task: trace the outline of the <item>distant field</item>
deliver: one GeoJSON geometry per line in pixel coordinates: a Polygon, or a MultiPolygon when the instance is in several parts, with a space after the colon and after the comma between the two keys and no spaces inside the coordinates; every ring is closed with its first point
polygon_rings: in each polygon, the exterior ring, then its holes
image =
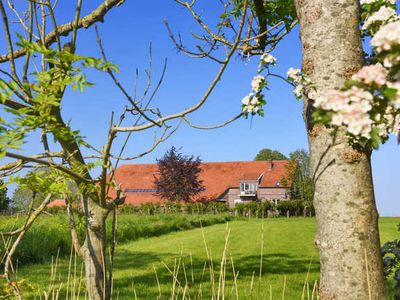
{"type": "MultiPolygon", "coordinates": [[[[236,299],[236,289],[240,299],[258,298],[259,293],[268,300],[272,292],[272,299],[282,299],[283,292],[286,299],[301,299],[303,287],[306,279],[310,286],[310,297],[314,282],[318,279],[319,272],[318,253],[314,245],[315,233],[315,218],[296,218],[282,219],[265,219],[262,226],[262,220],[258,219],[230,221],[228,225],[220,224],[207,227],[203,229],[205,239],[211,255],[215,272],[215,293],[217,293],[221,258],[228,227],[229,235],[226,274],[225,295],[236,299]],[[234,263],[235,272],[238,272],[237,285],[234,285],[231,258],[234,263]],[[261,245],[263,245],[263,263],[261,271],[261,280],[259,279],[261,255],[261,245]]],[[[187,281],[188,288],[185,293],[189,293],[192,299],[210,299],[212,292],[209,267],[209,262],[204,269],[204,264],[208,261],[201,229],[193,229],[140,240],[118,244],[115,259],[114,294],[120,299],[134,299],[135,292],[138,299],[157,299],[161,291],[162,300],[170,297],[172,289],[182,297],[183,287],[187,281]],[[172,274],[174,267],[178,274],[175,281],[172,274]]],[[[37,291],[48,287],[50,275],[50,262],[32,265],[19,266],[19,278],[27,278],[37,291]]],[[[400,223],[400,218],[382,218],[380,222],[381,238],[382,242],[399,237],[396,224],[400,223]]],[[[62,281],[66,285],[69,259],[63,257],[59,263],[55,283],[62,281]]],[[[77,261],[76,272],[79,276],[81,265],[77,261]]],[[[75,286],[79,286],[78,281],[75,286]]]]}

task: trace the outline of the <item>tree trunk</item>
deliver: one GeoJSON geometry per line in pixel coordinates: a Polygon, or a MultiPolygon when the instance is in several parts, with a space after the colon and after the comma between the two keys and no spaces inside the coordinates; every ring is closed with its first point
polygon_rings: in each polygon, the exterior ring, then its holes
{"type": "Polygon", "coordinates": [[[82,254],[85,266],[86,280],[86,286],[88,294],[88,298],[91,300],[101,300],[110,298],[109,292],[107,288],[106,267],[105,263],[106,239],[106,226],[105,222],[107,216],[106,211],[88,198],[84,198],[83,202],[85,213],[86,225],[86,239],[82,249],[83,253],[82,254]]]}
{"type": "MultiPolygon", "coordinates": [[[[310,102],[305,99],[304,108],[304,116],[307,126],[311,160],[311,169],[315,184],[314,202],[318,228],[316,242],[319,248],[321,268],[320,289],[320,300],[359,299],[387,299],[383,275],[378,226],[378,215],[375,203],[371,171],[370,152],[358,150],[348,145],[344,132],[340,129],[334,137],[332,130],[319,125],[313,126],[311,117],[312,107],[310,102]]],[[[295,0],[300,25],[303,56],[302,68],[304,73],[317,85],[318,93],[322,94],[331,89],[341,87],[344,81],[361,68],[364,62],[359,27],[359,4],[357,0],[295,0]]]]}

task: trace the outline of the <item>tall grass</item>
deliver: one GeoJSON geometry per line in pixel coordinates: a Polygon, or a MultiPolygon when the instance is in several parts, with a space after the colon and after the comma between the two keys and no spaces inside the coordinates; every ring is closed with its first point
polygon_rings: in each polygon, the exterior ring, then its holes
{"type": "MultiPolygon", "coordinates": [[[[69,230],[68,217],[63,214],[52,216],[42,216],[35,222],[19,245],[13,258],[21,264],[42,262],[50,259],[58,253],[62,256],[68,256],[71,248],[71,238],[69,230]]],[[[134,215],[129,215],[121,214],[118,218],[118,227],[117,242],[122,243],[148,237],[158,236],[172,232],[184,230],[226,222],[233,217],[226,214],[216,215],[200,215],[164,214],[150,216],[134,215]]],[[[24,217],[1,217],[0,227],[0,231],[7,231],[22,225],[24,221],[24,217]]],[[[83,238],[84,228],[83,220],[82,219],[77,222],[81,238],[83,238]]],[[[107,229],[107,236],[111,237],[111,220],[108,220],[107,229]]],[[[0,245],[0,250],[4,252],[4,246],[0,245]]]]}
{"type": "MultiPolygon", "coordinates": [[[[263,227],[261,232],[259,264],[259,273],[254,272],[250,283],[244,290],[240,270],[236,268],[235,261],[230,248],[231,230],[227,223],[222,253],[216,254],[222,258],[216,262],[207,241],[207,236],[201,228],[204,250],[206,256],[200,276],[193,266],[191,254],[182,253],[173,260],[173,264],[162,262],[163,266],[169,275],[169,284],[167,289],[161,285],[159,271],[153,266],[154,275],[152,284],[157,287],[158,292],[155,298],[143,298],[147,299],[166,299],[181,300],[210,299],[216,300],[235,299],[264,299],[268,300],[278,299],[283,300],[287,299],[286,292],[292,288],[285,275],[283,279],[283,289],[273,289],[272,285],[266,280],[263,274],[264,254],[264,232],[263,227]]],[[[83,270],[83,265],[71,251],[68,267],[68,273],[66,278],[61,277],[57,269],[59,265],[58,256],[53,260],[50,269],[50,277],[47,288],[28,293],[37,299],[50,299],[54,300],[67,299],[87,299],[83,270]]],[[[317,281],[309,282],[310,267],[304,279],[303,291],[300,300],[319,300],[317,281]]],[[[132,277],[129,299],[138,299],[138,287],[132,277]]],[[[120,299],[119,289],[115,289],[113,293],[113,299],[120,299]]],[[[126,293],[123,299],[128,299],[126,293]]]]}
{"type": "MultiPolygon", "coordinates": [[[[115,265],[114,299],[205,299],[218,298],[218,290],[220,299],[281,299],[318,300],[318,254],[313,242],[315,237],[315,220],[310,218],[278,218],[276,219],[245,219],[229,222],[229,228],[222,224],[206,228],[174,233],[162,236],[125,243],[117,246],[115,265]]],[[[22,289],[27,292],[27,299],[42,296],[44,291],[51,297],[58,294],[59,299],[75,299],[84,299],[85,284],[82,273],[82,263],[73,254],[68,260],[65,256],[53,261],[53,265],[58,267],[49,268],[50,263],[24,266],[20,266],[17,278],[29,280],[22,289]],[[51,289],[50,277],[54,278],[51,289]],[[56,275],[48,276],[55,272],[56,275]]],[[[399,222],[399,218],[381,218],[380,223],[382,241],[395,238],[398,234],[395,225],[399,222]]]]}

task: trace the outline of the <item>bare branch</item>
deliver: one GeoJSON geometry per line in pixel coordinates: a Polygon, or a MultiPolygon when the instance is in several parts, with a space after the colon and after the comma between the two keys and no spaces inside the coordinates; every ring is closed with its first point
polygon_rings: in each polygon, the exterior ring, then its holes
{"type": "MultiPolygon", "coordinates": [[[[124,95],[134,108],[143,118],[157,126],[161,127],[161,125],[157,123],[145,114],[143,111],[136,103],[118,80],[115,75],[113,71],[109,68],[108,67],[107,72],[110,76],[116,85],[124,95]]],[[[104,61],[108,62],[107,61],[107,60],[100,36],[96,27],[95,29],[97,38],[97,41],[101,51],[104,61]]]]}
{"type": "MultiPolygon", "coordinates": [[[[87,28],[94,24],[98,22],[102,22],[105,16],[113,7],[121,5],[125,0],[106,0],[89,14],[79,19],[78,23],[77,28],[87,28]]],[[[26,49],[19,49],[11,53],[0,56],[0,63],[2,63],[10,60],[10,58],[18,58],[26,54],[26,49]]],[[[75,22],[70,22],[57,27],[57,31],[60,36],[65,36],[72,32],[75,26],[75,22]]],[[[57,40],[56,31],[54,30],[47,35],[42,37],[42,39],[44,42],[43,44],[47,47],[53,44],[57,40]]],[[[38,43],[41,40],[37,40],[38,43]]]]}
{"type": "Polygon", "coordinates": [[[74,18],[75,23],[74,25],[72,37],[71,44],[71,52],[74,53],[76,49],[76,43],[78,27],[79,20],[81,12],[82,2],[82,0],[78,0],[77,3],[77,5],[75,13],[75,20],[74,18]]]}
{"type": "MultiPolygon", "coordinates": [[[[34,36],[33,32],[34,12],[34,5],[31,1],[29,4],[29,28],[27,29],[29,42],[32,42],[32,40],[34,36]]],[[[25,55],[25,60],[23,70],[23,82],[25,86],[28,91],[29,96],[31,92],[29,88],[28,75],[29,64],[31,56],[28,52],[26,56],[25,55]]]]}
{"type": "MultiPolygon", "coordinates": [[[[174,43],[178,50],[184,52],[188,57],[195,58],[203,58],[208,57],[213,60],[221,64],[224,62],[212,56],[211,57],[211,52],[216,49],[215,48],[217,41],[214,40],[212,44],[210,45],[210,49],[207,51],[203,50],[201,46],[197,46],[200,51],[199,53],[191,51],[184,47],[181,40],[180,39],[179,44],[171,30],[167,21],[168,20],[164,20],[164,23],[167,29],[169,35],[173,43],[174,43]]],[[[209,42],[208,38],[203,38],[194,34],[193,34],[197,39],[201,39],[207,42],[209,42]]]]}
{"type": "MultiPolygon", "coordinates": [[[[232,43],[227,40],[220,35],[216,34],[204,23],[200,17],[194,10],[192,7],[194,5],[195,1],[194,1],[190,4],[187,2],[176,0],[176,2],[182,5],[187,8],[192,15],[193,17],[199,24],[213,39],[231,47],[233,47],[234,43],[232,43]]],[[[244,7],[244,11],[243,15],[246,16],[245,12],[247,8],[247,7],[248,6],[244,7]]],[[[243,25],[240,26],[243,27],[243,25]]]]}
{"type": "Polygon", "coordinates": [[[109,133],[106,145],[104,146],[103,155],[104,155],[101,174],[100,179],[100,202],[103,207],[105,206],[106,202],[106,196],[107,176],[107,172],[109,165],[110,153],[113,141],[116,136],[116,133],[112,131],[113,123],[113,114],[112,114],[110,122],[109,131],[109,133]]]}
{"type": "Polygon", "coordinates": [[[61,46],[60,34],[58,30],[57,22],[56,21],[55,16],[52,5],[51,6],[50,0],[46,0],[48,1],[46,3],[50,13],[51,19],[53,23],[55,35],[56,40],[58,49],[58,51],[61,51],[62,47],[61,46]]]}
{"type": "MultiPolygon", "coordinates": [[[[220,80],[226,68],[240,41],[246,17],[246,13],[243,13],[241,20],[239,29],[235,41],[225,59],[214,79],[201,99],[197,104],[179,113],[173,114],[163,117],[162,117],[154,122],[161,125],[167,121],[183,117],[195,111],[201,107],[205,102],[208,98],[220,80]]],[[[154,126],[153,122],[141,125],[129,127],[114,127],[113,130],[117,132],[121,132],[140,131],[154,126]]],[[[248,4],[248,0],[244,0],[244,8],[247,8],[248,4]]],[[[246,9],[243,10],[246,12],[246,9]]]]}
{"type": "MultiPolygon", "coordinates": [[[[11,0],[7,0],[7,3],[9,7],[14,13],[22,27],[23,27],[26,33],[31,34],[36,38],[34,39],[39,39],[39,37],[33,34],[32,30],[31,30],[29,25],[29,28],[26,24],[25,20],[23,20],[21,16],[15,8],[14,4],[11,0]]],[[[33,2],[29,2],[29,6],[33,5],[33,2]]]]}
{"type": "Polygon", "coordinates": [[[8,54],[7,56],[9,57],[11,73],[16,81],[19,81],[16,71],[15,63],[14,58],[15,58],[14,53],[12,40],[9,27],[9,24],[6,12],[3,4],[3,0],[0,0],[0,11],[2,16],[4,29],[6,37],[6,39],[8,47],[8,54]]]}
{"type": "Polygon", "coordinates": [[[211,126],[203,126],[195,125],[191,122],[189,120],[187,117],[183,117],[183,120],[191,127],[197,129],[207,130],[221,128],[235,121],[243,116],[243,113],[240,113],[240,114],[220,124],[211,126]]]}
{"type": "Polygon", "coordinates": [[[110,157],[111,157],[115,159],[127,161],[130,160],[134,160],[142,157],[152,152],[156,149],[158,145],[164,142],[170,138],[177,130],[180,126],[184,118],[182,118],[173,130],[172,130],[167,134],[168,129],[170,129],[170,127],[165,127],[165,129],[162,135],[158,138],[154,140],[152,146],[145,151],[135,156],[128,157],[116,156],[111,155],[110,157]]]}
{"type": "Polygon", "coordinates": [[[6,152],[6,156],[12,158],[20,160],[24,162],[34,162],[39,164],[48,166],[59,170],[71,176],[80,182],[93,183],[93,181],[81,176],[81,174],[79,174],[67,168],[60,164],[57,164],[47,161],[36,158],[33,156],[25,156],[18,154],[14,153],[6,152]]]}

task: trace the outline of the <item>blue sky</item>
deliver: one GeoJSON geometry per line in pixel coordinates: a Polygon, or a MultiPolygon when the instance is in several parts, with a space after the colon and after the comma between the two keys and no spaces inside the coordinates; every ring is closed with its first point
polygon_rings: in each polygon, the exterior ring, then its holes
{"type": "MultiPolygon", "coordinates": [[[[109,59],[119,65],[120,72],[119,78],[132,92],[135,68],[138,68],[141,75],[137,88],[142,91],[146,83],[144,71],[148,63],[149,44],[152,42],[154,83],[159,79],[164,59],[168,57],[168,65],[165,79],[154,102],[165,114],[179,111],[197,102],[209,85],[218,69],[218,65],[204,59],[191,59],[178,52],[169,37],[162,20],[166,19],[175,33],[181,32],[184,43],[191,48],[196,43],[189,33],[201,31],[187,11],[173,1],[156,0],[152,1],[126,1],[123,5],[112,10],[105,18],[105,22],[98,26],[109,59]]],[[[134,162],[140,163],[152,163],[173,145],[181,148],[184,153],[198,155],[205,161],[239,161],[252,160],[260,149],[269,148],[278,150],[285,154],[300,148],[308,148],[305,129],[301,114],[302,103],[297,101],[291,92],[292,87],[279,80],[271,79],[270,90],[265,92],[267,101],[264,118],[256,117],[252,120],[241,119],[221,129],[207,131],[197,130],[184,125],[167,141],[150,154],[134,162]]],[[[97,72],[89,72],[88,79],[97,85],[86,90],[83,94],[67,91],[63,111],[65,119],[71,119],[72,127],[81,131],[94,146],[101,147],[106,140],[107,128],[112,110],[118,114],[127,102],[108,77],[97,72]]],[[[235,56],[218,86],[205,105],[190,117],[193,122],[203,125],[218,124],[240,113],[242,97],[249,92],[251,78],[257,73],[257,59],[253,58],[249,61],[235,56]]],[[[389,216],[400,215],[399,194],[397,172],[400,168],[399,148],[393,137],[390,141],[373,154],[373,171],[378,209],[381,215],[389,216]]],[[[288,67],[301,67],[301,51],[298,27],[277,47],[273,54],[279,62],[275,72],[285,76],[288,67]]],[[[93,28],[79,32],[77,53],[100,57],[93,28]]],[[[126,155],[138,154],[150,146],[154,135],[154,129],[134,136],[127,148],[126,155]]],[[[74,8],[69,1],[61,1],[55,13],[60,23],[69,20],[74,13],[74,8]]],[[[205,19],[215,24],[218,13],[217,7],[209,1],[199,1],[205,6],[197,8],[205,19]]],[[[26,152],[42,152],[41,145],[37,142],[32,142],[25,145],[26,152]]],[[[123,135],[119,135],[115,150],[123,139],[123,135]]],[[[1,43],[1,53],[5,52],[5,45],[1,43]]],[[[94,6],[89,7],[84,7],[84,13],[94,6]]]]}

